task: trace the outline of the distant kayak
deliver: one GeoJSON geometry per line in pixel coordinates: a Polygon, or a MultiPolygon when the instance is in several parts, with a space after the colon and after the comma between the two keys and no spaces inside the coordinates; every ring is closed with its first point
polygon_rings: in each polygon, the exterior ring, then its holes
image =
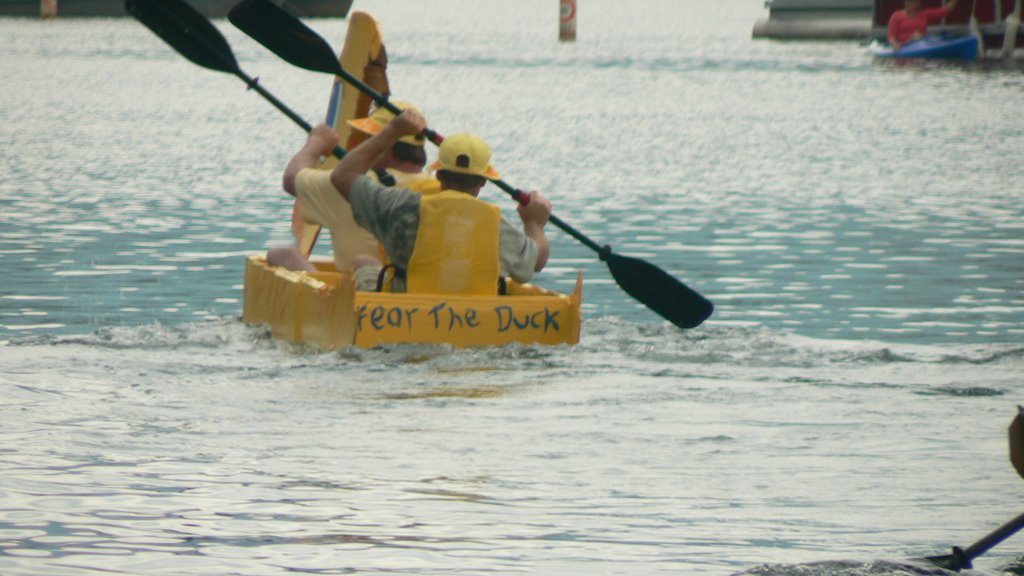
{"type": "Polygon", "coordinates": [[[876,43],[871,46],[871,52],[875,57],[884,58],[925,58],[963,60],[976,60],[978,56],[978,40],[973,36],[950,37],[937,35],[927,37],[907,43],[901,47],[898,51],[894,50],[887,44],[876,43]]]}

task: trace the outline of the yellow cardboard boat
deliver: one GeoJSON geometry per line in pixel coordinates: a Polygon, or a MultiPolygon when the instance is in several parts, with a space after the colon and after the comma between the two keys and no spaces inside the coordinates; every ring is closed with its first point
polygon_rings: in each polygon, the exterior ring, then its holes
{"type": "Polygon", "coordinates": [[[295,342],[311,343],[329,351],[353,346],[369,348],[382,344],[412,343],[445,344],[457,347],[496,346],[513,343],[553,345],[578,343],[581,323],[582,275],[578,275],[574,291],[568,295],[508,280],[507,296],[460,296],[366,292],[355,291],[353,275],[337,272],[330,261],[314,260],[318,273],[296,272],[267,265],[264,257],[251,255],[246,261],[243,313],[243,321],[248,324],[268,324],[275,338],[295,342]]]}
{"type": "MultiPolygon", "coordinates": [[[[508,281],[507,295],[490,297],[356,292],[352,274],[338,272],[332,261],[312,260],[319,272],[295,272],[267,265],[264,257],[248,257],[245,271],[243,321],[249,324],[269,324],[274,337],[288,341],[310,343],[331,351],[353,346],[368,348],[381,344],[402,343],[446,344],[458,347],[515,344],[575,344],[579,340],[582,281],[579,277],[572,295],[556,293],[531,285],[508,281]]],[[[351,14],[344,46],[339,59],[345,69],[379,91],[387,94],[386,57],[377,20],[362,11],[351,14]]],[[[351,130],[345,120],[368,115],[370,99],[336,77],[331,96],[326,122],[334,127],[348,150],[363,136],[351,130]]],[[[311,252],[319,227],[293,222],[300,249],[307,255],[311,252]]],[[[331,169],[337,161],[330,157],[318,168],[331,169]]],[[[341,245],[349,248],[355,241],[342,238],[341,245]]]]}

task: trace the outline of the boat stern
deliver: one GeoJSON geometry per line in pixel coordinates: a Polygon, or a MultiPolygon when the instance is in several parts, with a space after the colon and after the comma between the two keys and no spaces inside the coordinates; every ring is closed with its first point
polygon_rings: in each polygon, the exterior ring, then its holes
{"type": "Polygon", "coordinates": [[[308,342],[328,350],[338,350],[351,346],[355,339],[355,324],[352,312],[355,290],[352,275],[320,270],[316,273],[296,272],[268,265],[262,256],[249,256],[246,261],[242,320],[247,324],[268,324],[275,338],[293,342],[308,342]]]}

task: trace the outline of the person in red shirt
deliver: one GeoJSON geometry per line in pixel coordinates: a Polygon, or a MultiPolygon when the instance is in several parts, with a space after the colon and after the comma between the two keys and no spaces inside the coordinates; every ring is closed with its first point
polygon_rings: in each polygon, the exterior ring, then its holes
{"type": "Polygon", "coordinates": [[[888,41],[892,48],[897,51],[907,42],[921,38],[926,35],[928,24],[940,21],[954,9],[958,0],[951,0],[940,8],[921,9],[921,0],[905,0],[904,10],[898,11],[892,15],[888,25],[888,41]]]}

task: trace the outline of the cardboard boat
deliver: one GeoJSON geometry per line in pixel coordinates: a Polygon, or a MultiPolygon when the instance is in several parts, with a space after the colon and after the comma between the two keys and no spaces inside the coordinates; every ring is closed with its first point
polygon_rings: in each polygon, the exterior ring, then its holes
{"type": "Polygon", "coordinates": [[[243,312],[244,323],[269,325],[274,338],[297,343],[309,343],[326,350],[338,350],[352,346],[370,348],[383,344],[443,344],[458,347],[500,346],[513,343],[552,345],[578,343],[580,335],[582,291],[582,274],[578,275],[572,294],[563,294],[532,285],[507,281],[507,294],[499,296],[468,296],[369,292],[355,291],[353,274],[337,272],[330,261],[313,260],[317,273],[297,272],[267,265],[263,256],[250,256],[246,261],[243,312]]]}
{"type": "MultiPolygon", "coordinates": [[[[582,276],[578,277],[574,291],[567,295],[507,280],[507,296],[465,296],[356,292],[352,273],[338,271],[333,260],[310,259],[319,271],[309,274],[268,266],[263,256],[251,256],[246,260],[244,288],[243,321],[248,324],[268,324],[274,337],[296,343],[309,343],[327,350],[405,343],[444,344],[459,347],[522,344],[575,344],[580,339],[582,276]]],[[[352,13],[344,45],[339,59],[344,69],[387,95],[386,56],[377,21],[364,12],[352,13]]],[[[326,123],[334,127],[347,150],[356,145],[363,136],[351,130],[345,121],[368,115],[371,99],[338,78],[332,88],[326,123]]],[[[309,255],[320,228],[293,219],[293,232],[302,251],[309,255]]],[[[330,170],[337,162],[332,156],[317,168],[330,170]]],[[[352,251],[354,240],[342,238],[339,246],[352,251]]],[[[356,253],[343,255],[341,260],[348,263],[356,253]]]]}

